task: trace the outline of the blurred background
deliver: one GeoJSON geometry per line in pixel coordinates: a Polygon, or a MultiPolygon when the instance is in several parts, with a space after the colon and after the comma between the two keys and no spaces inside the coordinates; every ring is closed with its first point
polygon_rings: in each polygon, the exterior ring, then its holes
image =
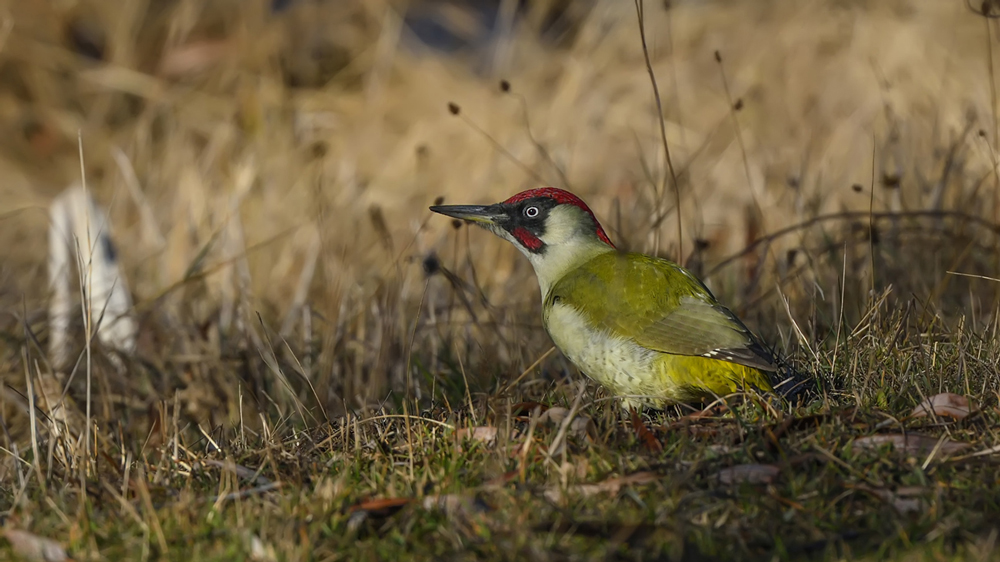
{"type": "MultiPolygon", "coordinates": [[[[23,349],[41,355],[46,340],[48,207],[58,194],[80,179],[107,213],[140,328],[138,348],[125,373],[108,367],[98,383],[108,413],[181,396],[190,414],[220,420],[236,415],[237,395],[262,407],[301,403],[333,413],[376,405],[404,391],[421,401],[464,395],[465,384],[486,394],[516,377],[550,347],[538,315],[540,299],[529,265],[512,247],[484,232],[460,228],[426,210],[438,197],[449,203],[488,203],[540,184],[569,188],[585,198],[621,247],[669,257],[687,264],[768,340],[790,353],[848,330],[877,302],[916,318],[993,317],[996,283],[947,273],[997,276],[996,92],[993,67],[998,33],[990,2],[970,8],[963,0],[647,0],[643,6],[647,66],[635,3],[623,0],[475,0],[388,2],[377,0],[7,0],[0,5],[0,322],[2,367],[8,386],[24,388],[23,349]],[[666,164],[661,122],[674,171],[666,164]]],[[[539,381],[558,380],[569,366],[555,355],[543,363],[539,381]]]]}

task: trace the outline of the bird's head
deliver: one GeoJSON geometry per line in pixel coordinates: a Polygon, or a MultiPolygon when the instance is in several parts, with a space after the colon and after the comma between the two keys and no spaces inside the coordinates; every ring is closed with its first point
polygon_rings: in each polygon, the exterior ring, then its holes
{"type": "Polygon", "coordinates": [[[445,205],[429,207],[434,212],[474,223],[511,242],[529,258],[539,279],[544,296],[549,286],[560,278],[570,269],[599,254],[616,249],[591,210],[579,197],[568,191],[551,187],[545,187],[521,192],[499,203],[485,206],[467,205],[445,205]]]}

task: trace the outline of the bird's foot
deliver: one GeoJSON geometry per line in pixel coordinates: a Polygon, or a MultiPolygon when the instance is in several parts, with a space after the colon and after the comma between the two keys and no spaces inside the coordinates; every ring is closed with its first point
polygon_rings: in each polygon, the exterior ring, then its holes
{"type": "Polygon", "coordinates": [[[695,421],[707,418],[720,416],[729,410],[728,405],[724,402],[716,402],[699,411],[686,415],[678,419],[679,422],[684,421],[695,421]]]}

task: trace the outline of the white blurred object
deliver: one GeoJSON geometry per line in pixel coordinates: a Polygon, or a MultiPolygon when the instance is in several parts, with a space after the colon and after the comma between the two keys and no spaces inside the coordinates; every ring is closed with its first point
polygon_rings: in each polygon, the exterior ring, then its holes
{"type": "Polygon", "coordinates": [[[48,273],[52,295],[49,310],[50,342],[50,354],[53,364],[60,368],[67,366],[72,347],[69,329],[75,306],[72,297],[73,290],[82,286],[86,306],[83,311],[89,310],[100,341],[107,347],[126,353],[134,351],[138,326],[131,314],[133,304],[125,278],[120,270],[107,216],[79,184],[74,184],[62,193],[50,206],[50,219],[48,273]],[[78,284],[74,285],[74,268],[78,274],[78,284]]]}

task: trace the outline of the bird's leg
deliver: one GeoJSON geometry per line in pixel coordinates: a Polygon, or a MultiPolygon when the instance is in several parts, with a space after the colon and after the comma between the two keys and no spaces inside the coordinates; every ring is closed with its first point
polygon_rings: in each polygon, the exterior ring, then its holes
{"type": "Polygon", "coordinates": [[[631,420],[633,429],[647,450],[656,453],[662,451],[662,445],[658,439],[646,425],[641,416],[635,407],[630,407],[631,420]]]}

